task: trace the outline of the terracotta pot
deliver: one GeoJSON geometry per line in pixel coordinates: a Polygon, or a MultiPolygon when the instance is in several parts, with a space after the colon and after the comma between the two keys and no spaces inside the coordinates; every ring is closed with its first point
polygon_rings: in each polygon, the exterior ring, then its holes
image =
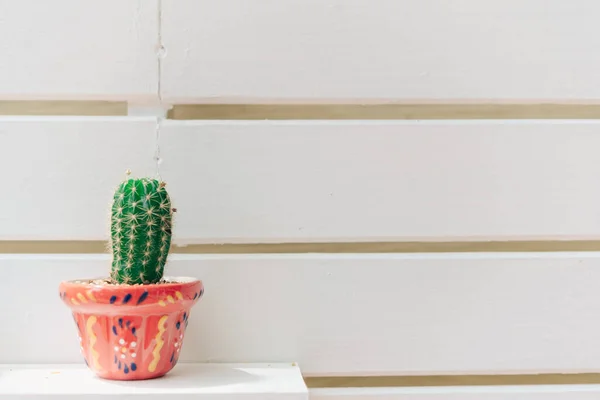
{"type": "Polygon", "coordinates": [[[156,378],[164,375],[176,365],[180,355],[191,308],[203,296],[204,290],[202,281],[192,278],[170,278],[174,283],[143,285],[112,285],[91,283],[87,280],[76,281],[65,281],[60,284],[60,297],[71,308],[78,331],[81,350],[86,363],[99,377],[116,380],[135,380],[156,378]]]}

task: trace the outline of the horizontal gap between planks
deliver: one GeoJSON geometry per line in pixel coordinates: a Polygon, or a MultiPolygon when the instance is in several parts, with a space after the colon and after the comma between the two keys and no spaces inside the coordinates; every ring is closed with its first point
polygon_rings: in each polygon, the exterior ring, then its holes
{"type": "MultiPolygon", "coordinates": [[[[175,120],[357,120],[425,120],[448,119],[600,119],[600,104],[362,104],[180,104],[176,104],[169,110],[168,118],[175,120]]],[[[46,116],[127,116],[127,102],[95,101],[28,101],[0,101],[0,115],[46,116]]]]}
{"type": "Polygon", "coordinates": [[[127,102],[95,101],[0,101],[0,115],[5,116],[10,115],[37,116],[127,116],[127,102]]]}
{"type": "MultiPolygon", "coordinates": [[[[312,253],[434,253],[487,252],[553,252],[576,251],[600,251],[600,240],[576,240],[572,241],[492,241],[470,242],[384,242],[318,243],[260,243],[238,244],[192,244],[184,246],[173,245],[171,252],[178,254],[283,254],[312,253]]],[[[0,254],[94,254],[107,252],[107,242],[103,241],[0,241],[0,254]]]]}
{"type": "Polygon", "coordinates": [[[321,388],[368,387],[431,387],[454,386],[503,386],[526,385],[554,385],[577,384],[600,384],[600,373],[580,373],[576,374],[536,374],[514,375],[450,375],[428,376],[395,376],[351,377],[304,377],[307,387],[312,389],[321,388]]]}
{"type": "Polygon", "coordinates": [[[235,120],[297,120],[382,120],[389,119],[393,120],[478,119],[596,119],[600,118],[600,105],[566,104],[370,104],[366,105],[338,104],[205,104],[191,104],[189,105],[174,105],[168,114],[168,118],[176,120],[210,120],[214,119],[235,120]]]}

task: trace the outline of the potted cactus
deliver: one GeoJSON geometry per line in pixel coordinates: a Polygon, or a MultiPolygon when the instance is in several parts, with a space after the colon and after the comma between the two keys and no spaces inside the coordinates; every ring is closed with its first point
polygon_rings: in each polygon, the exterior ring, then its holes
{"type": "Polygon", "coordinates": [[[72,280],[61,282],[59,290],[61,299],[71,309],[77,329],[82,354],[88,367],[102,378],[118,380],[134,380],[156,378],[164,375],[174,367],[179,358],[191,308],[202,296],[204,291],[202,282],[198,279],[185,277],[172,278],[162,277],[170,248],[173,214],[176,210],[172,207],[165,183],[155,179],[145,178],[137,179],[129,178],[129,170],[127,179],[120,184],[114,194],[111,216],[110,247],[112,251],[112,264],[109,278],[72,280]]]}

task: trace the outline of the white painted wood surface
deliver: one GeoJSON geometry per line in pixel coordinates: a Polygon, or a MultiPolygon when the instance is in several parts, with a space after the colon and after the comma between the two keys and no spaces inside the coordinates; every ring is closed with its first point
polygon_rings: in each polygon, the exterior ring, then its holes
{"type": "Polygon", "coordinates": [[[281,102],[358,102],[405,101],[414,102],[475,101],[540,102],[597,101],[600,96],[600,54],[592,49],[598,48],[600,34],[596,18],[600,11],[600,3],[588,0],[492,0],[488,1],[472,0],[267,0],[259,1],[237,0],[163,0],[163,38],[168,54],[164,61],[162,79],[163,98],[170,102],[214,102],[218,103],[281,102]]]}
{"type": "MultiPolygon", "coordinates": [[[[590,49],[597,47],[598,34],[594,17],[600,10],[596,2],[585,0],[478,1],[464,0],[449,3],[443,0],[404,1],[388,0],[295,0],[267,1],[223,0],[216,3],[206,0],[164,0],[162,8],[162,37],[166,50],[162,71],[163,99],[168,102],[287,102],[476,101],[544,102],[561,101],[597,101],[600,94],[600,79],[596,77],[600,56],[590,49]]],[[[35,0],[0,0],[0,99],[104,99],[140,102],[157,100],[158,68],[156,50],[159,40],[158,0],[117,0],[95,1],[59,0],[41,3],[35,0]]]]}
{"type": "Polygon", "coordinates": [[[68,0],[39,1],[34,0],[0,0],[0,100],[41,99],[73,99],[77,100],[96,99],[135,101],[144,101],[157,98],[157,78],[158,70],[156,52],[158,33],[158,0],[94,0],[90,1],[68,0]]]}
{"type": "Polygon", "coordinates": [[[600,148],[599,121],[357,121],[202,122],[168,121],[165,126],[162,143],[163,173],[179,211],[177,241],[232,242],[249,241],[275,242],[298,241],[353,241],[531,239],[600,238],[600,220],[593,217],[600,201],[600,186],[595,184],[600,171],[596,149],[600,148]],[[184,184],[184,180],[194,179],[199,184],[184,184]]]}
{"type": "MultiPolygon", "coordinates": [[[[600,253],[492,253],[488,254],[272,255],[172,255],[167,270],[167,276],[195,276],[203,280],[206,288],[204,299],[193,308],[182,356],[182,362],[297,362],[305,376],[327,375],[496,374],[555,372],[597,372],[600,368],[600,348],[597,343],[600,336],[598,282],[600,278],[600,253]]],[[[109,257],[97,255],[1,255],[0,260],[3,323],[0,329],[0,363],[81,363],[76,332],[69,310],[59,299],[57,286],[61,280],[105,276],[109,267],[109,257]]]]}
{"type": "Polygon", "coordinates": [[[53,398],[67,398],[73,400],[94,398],[99,399],[122,400],[136,398],[156,400],[210,400],[215,399],[238,400],[308,400],[308,393],[299,368],[288,364],[240,364],[236,365],[198,364],[179,364],[166,376],[160,379],[132,382],[117,382],[97,378],[84,366],[62,365],[40,365],[36,366],[0,365],[0,398],[8,400],[43,400],[53,398]]]}
{"type": "Polygon", "coordinates": [[[154,172],[155,122],[154,118],[94,117],[71,117],[17,118],[0,118],[0,168],[3,172],[4,188],[2,192],[11,194],[2,196],[0,216],[0,239],[64,239],[79,240],[108,238],[109,226],[109,211],[114,189],[124,177],[128,166],[143,173],[150,174],[154,172]]]}
{"type": "Polygon", "coordinates": [[[328,389],[310,389],[310,400],[317,400],[597,400],[600,396],[600,385],[532,385],[530,386],[495,386],[479,387],[475,386],[449,387],[425,387],[403,388],[350,388],[328,389]]]}
{"type": "MultiPolygon", "coordinates": [[[[0,118],[0,165],[3,193],[0,203],[0,240],[98,240],[107,238],[108,211],[112,190],[129,167],[137,175],[153,175],[156,119],[143,116],[157,104],[159,86],[164,103],[207,103],[545,102],[597,102],[600,97],[598,16],[600,4],[589,0],[423,1],[373,0],[161,0],[132,0],[76,1],[0,0],[0,100],[117,100],[131,103],[129,118],[0,118]],[[167,51],[159,69],[156,50],[162,39],[167,51]]],[[[194,243],[440,240],[600,239],[600,220],[595,217],[600,202],[599,121],[167,121],[161,132],[162,175],[169,185],[178,214],[174,243],[194,243]]],[[[206,297],[193,311],[182,360],[189,362],[298,362],[306,376],[359,375],[591,372],[600,371],[600,301],[596,283],[600,278],[600,253],[488,254],[190,255],[173,255],[167,273],[201,277],[206,285],[206,297]]],[[[108,255],[1,255],[0,363],[76,363],[81,366],[75,331],[67,308],[60,301],[56,291],[60,280],[107,274],[108,255]]],[[[53,375],[51,365],[25,371],[20,367],[0,368],[0,398],[38,400],[54,395],[171,398],[307,399],[297,368],[272,375],[273,369],[245,371],[218,366],[182,366],[169,379],[132,385],[110,383],[86,377],[81,367],[53,375]]],[[[445,400],[588,400],[600,397],[598,385],[521,387],[318,389],[310,392],[314,399],[445,400]]]]}
{"type": "MultiPolygon", "coordinates": [[[[595,217],[600,198],[598,150],[600,146],[600,121],[278,121],[168,121],[161,132],[162,177],[168,184],[177,212],[174,243],[365,241],[427,240],[600,239],[600,219],[595,217]]],[[[137,175],[154,175],[155,120],[151,118],[0,118],[0,168],[3,172],[4,197],[0,209],[0,239],[23,240],[33,239],[78,240],[107,238],[109,209],[113,188],[125,177],[124,172],[128,167],[137,175]]]]}

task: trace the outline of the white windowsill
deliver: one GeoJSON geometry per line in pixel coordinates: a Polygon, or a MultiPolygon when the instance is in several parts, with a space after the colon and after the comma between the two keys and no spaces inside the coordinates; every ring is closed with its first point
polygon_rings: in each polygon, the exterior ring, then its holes
{"type": "Polygon", "coordinates": [[[199,400],[206,399],[280,400],[308,400],[308,393],[299,368],[291,364],[179,364],[172,371],[162,378],[142,381],[111,381],[98,378],[85,366],[73,365],[0,365],[0,399],[7,400],[67,399],[72,400],[85,399],[92,395],[95,400],[104,399],[116,399],[147,398],[153,400],[199,400]]]}

